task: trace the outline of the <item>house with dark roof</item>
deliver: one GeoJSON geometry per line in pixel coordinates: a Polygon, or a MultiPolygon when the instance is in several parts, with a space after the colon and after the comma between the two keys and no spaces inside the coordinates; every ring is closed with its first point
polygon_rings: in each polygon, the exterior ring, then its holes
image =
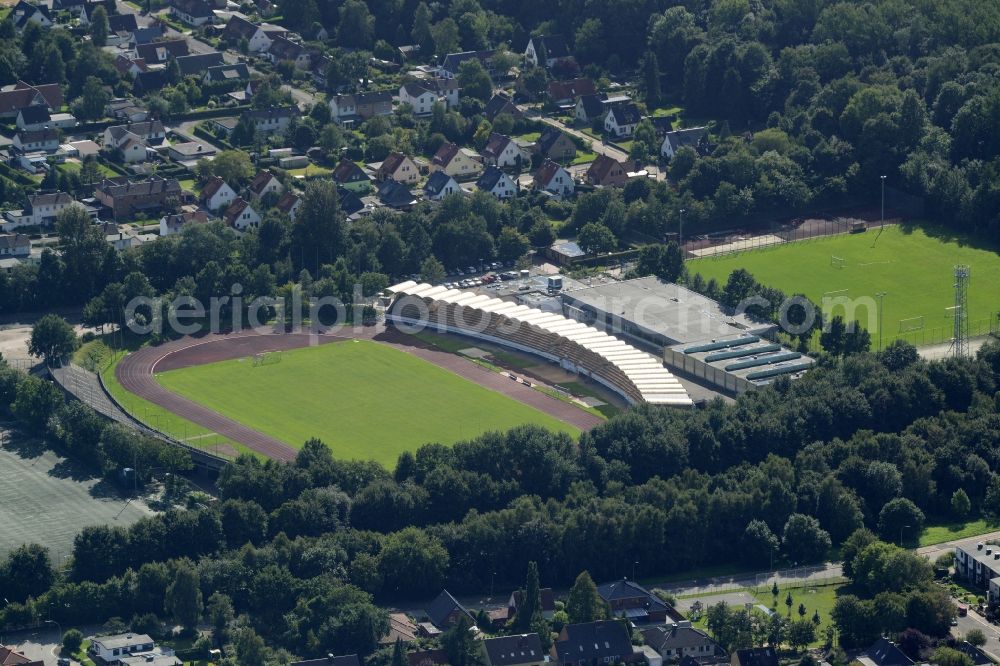
{"type": "Polygon", "coordinates": [[[517,195],[517,184],[504,172],[494,166],[488,166],[476,182],[476,188],[489,194],[500,200],[509,199],[517,195]]]}
{"type": "Polygon", "coordinates": [[[544,158],[559,162],[568,162],[576,157],[576,145],[570,137],[559,129],[549,126],[542,133],[535,142],[533,150],[544,158]]]}
{"type": "Polygon", "coordinates": [[[363,213],[366,207],[359,194],[342,186],[338,185],[337,190],[339,201],[340,209],[351,219],[363,213]]]}
{"type": "Polygon", "coordinates": [[[669,620],[683,620],[684,618],[671,607],[657,596],[636,582],[625,579],[598,585],[598,593],[609,606],[612,612],[619,617],[624,617],[637,624],[644,623],[660,623],[669,620]]]}
{"type": "Polygon", "coordinates": [[[377,181],[394,180],[409,186],[417,183],[420,179],[420,175],[419,168],[414,161],[402,153],[394,151],[389,154],[381,163],[375,173],[377,181]]]}
{"type": "Polygon", "coordinates": [[[330,98],[331,117],[336,123],[348,125],[376,116],[390,115],[392,111],[392,93],[388,91],[374,91],[343,95],[336,95],[330,98]]]}
{"type": "Polygon", "coordinates": [[[581,95],[577,101],[574,111],[575,118],[581,122],[589,124],[603,118],[607,110],[605,102],[606,96],[601,93],[588,94],[581,95]]]}
{"type": "Polygon", "coordinates": [[[250,80],[250,73],[248,67],[245,63],[235,63],[233,64],[222,64],[210,67],[205,70],[203,78],[203,83],[230,83],[240,87],[242,83],[250,80]]]}
{"type": "Polygon", "coordinates": [[[197,27],[204,25],[213,21],[214,17],[213,8],[211,4],[205,0],[171,0],[170,7],[170,12],[180,20],[190,26],[197,27]]]}
{"type": "Polygon", "coordinates": [[[236,191],[226,183],[221,177],[214,176],[204,185],[197,200],[209,210],[214,212],[228,207],[237,197],[236,191]]]}
{"type": "MultiPolygon", "coordinates": [[[[551,620],[554,615],[555,609],[555,594],[552,588],[541,588],[539,592],[541,600],[541,611],[544,619],[551,620]]],[[[507,606],[508,610],[507,617],[512,618],[516,616],[518,607],[521,605],[524,594],[524,590],[514,590],[508,600],[507,606]]]]}
{"type": "Polygon", "coordinates": [[[546,68],[551,68],[557,61],[571,57],[568,45],[563,35],[550,35],[530,38],[524,53],[525,58],[534,66],[541,65],[546,68]]]}
{"type": "Polygon", "coordinates": [[[208,216],[205,212],[200,210],[194,211],[187,210],[180,213],[165,215],[160,220],[159,234],[161,237],[181,233],[185,225],[192,224],[205,224],[209,221],[208,216]]]}
{"type": "Polygon", "coordinates": [[[357,654],[342,656],[335,656],[329,653],[326,657],[302,661],[291,662],[290,666],[362,666],[357,654]]]}
{"type": "Polygon", "coordinates": [[[625,623],[619,620],[603,620],[592,622],[566,625],[560,633],[553,646],[552,653],[562,666],[589,666],[595,663],[617,663],[630,660],[635,652],[631,643],[631,637],[625,623]]]}
{"type": "Polygon", "coordinates": [[[612,105],[609,109],[604,121],[604,130],[615,137],[620,138],[631,136],[635,130],[641,118],[641,114],[635,104],[629,102],[612,105]]]}
{"type": "Polygon", "coordinates": [[[711,638],[704,632],[692,626],[690,621],[686,620],[647,628],[642,630],[645,644],[651,647],[667,662],[676,663],[686,655],[696,659],[724,657],[726,652],[711,638]]]}
{"type": "Polygon", "coordinates": [[[20,210],[11,210],[4,212],[4,231],[26,226],[43,226],[53,224],[58,215],[69,206],[82,205],[75,201],[72,196],[64,192],[27,195],[25,201],[25,206],[20,210]]]}
{"type": "Polygon", "coordinates": [[[19,110],[15,123],[18,129],[31,131],[43,129],[49,126],[52,120],[48,108],[44,106],[31,106],[19,110]]]}
{"type": "Polygon", "coordinates": [[[428,81],[412,82],[404,83],[399,90],[399,97],[400,103],[411,104],[415,115],[426,115],[432,112],[434,104],[439,102],[450,108],[458,104],[459,98],[459,88],[454,79],[442,79],[428,81]]]}
{"type": "Polygon", "coordinates": [[[108,16],[109,31],[113,33],[128,33],[129,35],[138,29],[138,25],[135,14],[129,13],[123,14],[113,14],[108,16]]]}
{"type": "Polygon", "coordinates": [[[280,198],[275,207],[280,211],[288,215],[290,220],[294,221],[296,215],[300,205],[301,205],[301,197],[293,192],[288,191],[280,198]]]}
{"type": "Polygon", "coordinates": [[[129,43],[133,48],[140,45],[151,43],[162,38],[165,33],[163,27],[159,23],[144,27],[140,27],[133,31],[129,43]]]}
{"type": "Polygon", "coordinates": [[[286,29],[279,26],[266,23],[256,24],[239,15],[234,14],[228,22],[222,33],[222,39],[228,43],[236,44],[243,39],[247,40],[248,51],[255,53],[263,53],[267,51],[274,37],[288,33],[286,29]]]}
{"type": "Polygon", "coordinates": [[[428,618],[433,625],[441,631],[445,631],[456,625],[461,617],[467,618],[470,624],[474,624],[475,620],[472,614],[445,589],[434,599],[425,611],[428,618]]]}
{"type": "Polygon", "coordinates": [[[236,198],[224,212],[222,216],[223,221],[229,226],[239,231],[244,231],[249,228],[256,227],[260,224],[262,218],[247,201],[241,198],[236,198]]]}
{"type": "Polygon", "coordinates": [[[23,30],[29,23],[33,23],[43,28],[51,27],[53,23],[51,15],[48,6],[44,5],[34,5],[29,3],[24,0],[20,0],[11,11],[10,16],[15,28],[19,31],[23,30]]]}
{"type": "Polygon", "coordinates": [[[446,54],[437,70],[437,76],[440,78],[452,79],[457,77],[460,66],[463,62],[472,59],[478,59],[491,78],[495,78],[496,73],[493,62],[493,58],[496,53],[496,50],[483,50],[481,51],[470,51],[446,54]]]}
{"type": "Polygon", "coordinates": [[[342,158],[333,171],[331,177],[341,186],[349,190],[359,194],[363,194],[369,190],[371,186],[371,179],[367,173],[356,163],[346,158],[342,158]]]}
{"type": "Polygon", "coordinates": [[[530,155],[527,149],[508,136],[494,132],[490,136],[481,153],[484,164],[495,166],[501,168],[507,168],[514,167],[519,169],[523,164],[530,164],[530,155]]]}
{"type": "Polygon", "coordinates": [[[973,645],[967,641],[961,641],[956,644],[956,649],[969,657],[972,661],[973,666],[992,666],[994,662],[981,648],[973,645]]]}
{"type": "Polygon", "coordinates": [[[207,53],[186,55],[175,58],[182,77],[193,76],[202,77],[205,70],[210,67],[224,64],[224,59],[222,53],[215,51],[207,53]]]}
{"type": "Polygon", "coordinates": [[[856,665],[867,666],[912,666],[915,662],[898,647],[887,639],[882,637],[866,650],[857,656],[852,663],[856,665]]]}
{"type": "Polygon", "coordinates": [[[430,649],[411,652],[406,655],[410,666],[447,666],[449,660],[447,652],[442,649],[430,649]]]}
{"type": "Polygon", "coordinates": [[[265,54],[268,59],[273,63],[284,61],[291,61],[298,69],[307,70],[311,67],[311,54],[300,44],[292,41],[284,35],[274,35],[269,46],[265,54]]]}
{"type": "Polygon", "coordinates": [[[417,203],[417,199],[406,185],[390,179],[382,182],[378,187],[378,198],[384,205],[398,210],[402,210],[411,208],[417,203]]]}
{"type": "Polygon", "coordinates": [[[441,171],[459,180],[475,178],[481,173],[483,166],[477,153],[468,149],[462,148],[453,143],[446,143],[441,145],[433,157],[430,166],[431,171],[441,171]]]}
{"type": "MultiPolygon", "coordinates": [[[[0,235],[0,256],[5,257],[16,257],[29,255],[31,251],[31,242],[29,236],[22,234],[12,233],[14,234],[5,233],[0,235]]],[[[4,663],[0,660],[0,666],[4,663]]]]}
{"type": "Polygon", "coordinates": [[[603,154],[599,154],[588,168],[585,174],[585,178],[588,183],[597,187],[621,187],[625,185],[629,178],[628,174],[636,169],[632,161],[621,162],[603,154]]]}
{"type": "Polygon", "coordinates": [[[258,172],[246,189],[252,198],[260,198],[266,195],[271,194],[281,195],[284,191],[284,186],[270,170],[263,170],[258,172]]]}
{"type": "Polygon", "coordinates": [[[162,122],[157,120],[111,126],[106,128],[103,135],[103,144],[106,149],[112,149],[120,147],[131,135],[137,138],[147,145],[152,146],[160,145],[165,141],[166,133],[162,122]]]}
{"type": "Polygon", "coordinates": [[[148,64],[158,63],[165,64],[171,58],[178,58],[189,54],[189,47],[186,39],[173,39],[144,44],[140,44],[135,47],[137,57],[142,58],[148,64]]]}
{"type": "Polygon", "coordinates": [[[169,200],[181,200],[182,191],[177,179],[153,176],[144,181],[133,182],[124,177],[105,179],[95,187],[95,199],[108,208],[115,220],[131,218],[134,214],[148,214],[162,209],[169,200]]]}
{"type": "Polygon", "coordinates": [[[451,194],[462,193],[461,188],[455,179],[442,171],[436,171],[431,173],[423,188],[425,197],[430,200],[438,201],[451,194]]]}
{"type": "Polygon", "coordinates": [[[548,655],[542,648],[541,642],[537,633],[528,633],[484,639],[480,642],[487,666],[540,666],[547,662],[548,655]]]}
{"type": "Polygon", "coordinates": [[[546,159],[537,170],[533,177],[533,186],[537,189],[551,194],[559,198],[571,197],[575,190],[575,184],[571,175],[567,170],[552,160],[546,159]]]}
{"type": "Polygon", "coordinates": [[[0,118],[15,118],[20,110],[32,106],[46,106],[51,113],[57,110],[63,105],[63,96],[60,86],[55,84],[32,85],[19,80],[16,84],[0,89],[0,118]]]}
{"type": "Polygon", "coordinates": [[[493,96],[487,103],[484,109],[484,115],[492,122],[498,116],[502,114],[508,114],[515,119],[522,118],[524,114],[513,102],[510,96],[502,92],[497,92],[493,96]]]}
{"type": "Polygon", "coordinates": [[[291,123],[292,119],[300,116],[301,114],[297,106],[293,104],[288,106],[271,107],[263,109],[251,109],[244,111],[243,116],[248,117],[255,125],[257,131],[265,134],[284,130],[291,123]]]}
{"type": "Polygon", "coordinates": [[[141,96],[149,93],[158,91],[167,86],[170,82],[165,69],[156,69],[142,72],[135,74],[133,85],[133,90],[136,94],[141,96]]]}
{"type": "Polygon", "coordinates": [[[664,136],[660,151],[662,156],[668,159],[672,159],[679,149],[687,147],[697,150],[702,141],[706,139],[708,132],[707,127],[697,127],[693,128],[681,129],[667,132],[664,136]]]}
{"type": "Polygon", "coordinates": [[[564,106],[574,104],[579,97],[586,95],[593,95],[597,93],[596,87],[591,79],[583,78],[578,78],[566,81],[550,81],[547,86],[547,95],[550,102],[559,106],[564,106]]]}
{"type": "Polygon", "coordinates": [[[758,648],[740,649],[733,652],[731,656],[731,666],[780,666],[776,651],[773,647],[766,647],[764,648],[758,648]]]}
{"type": "Polygon", "coordinates": [[[11,144],[13,149],[17,152],[22,153],[31,153],[38,152],[53,153],[58,150],[60,144],[58,131],[51,128],[47,128],[39,130],[23,130],[16,133],[11,144]]]}

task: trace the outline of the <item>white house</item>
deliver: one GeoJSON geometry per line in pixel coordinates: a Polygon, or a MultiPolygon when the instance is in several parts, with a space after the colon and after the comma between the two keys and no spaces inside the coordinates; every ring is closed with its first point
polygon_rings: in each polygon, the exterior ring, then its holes
{"type": "Polygon", "coordinates": [[[52,153],[58,150],[59,146],[59,135],[57,131],[53,129],[43,129],[32,131],[19,131],[14,137],[12,145],[19,153],[39,152],[52,153]]]}
{"type": "Polygon", "coordinates": [[[227,208],[237,199],[237,194],[221,177],[212,177],[202,190],[198,200],[209,210],[216,211],[227,208]]]}
{"type": "Polygon", "coordinates": [[[459,100],[459,88],[453,79],[436,79],[432,81],[413,82],[402,85],[399,91],[399,97],[400,103],[411,104],[416,115],[426,115],[431,113],[436,102],[441,102],[448,108],[457,105],[459,100]]]}
{"type": "Polygon", "coordinates": [[[572,177],[566,169],[550,159],[546,159],[534,175],[534,186],[538,189],[548,192],[560,198],[570,197],[575,192],[575,184],[572,177]]]}
{"type": "Polygon", "coordinates": [[[631,136],[635,130],[641,118],[638,108],[633,103],[621,103],[623,104],[612,105],[605,117],[604,126],[605,131],[613,136],[618,138],[631,136]]]}
{"type": "Polygon", "coordinates": [[[144,634],[129,634],[96,637],[92,640],[87,652],[110,664],[116,663],[122,658],[135,653],[150,652],[154,649],[155,644],[152,638],[144,634]]]}
{"type": "Polygon", "coordinates": [[[570,57],[570,52],[565,39],[562,35],[549,35],[530,39],[524,53],[525,58],[534,66],[541,65],[546,68],[552,67],[557,61],[570,57]],[[540,62],[542,53],[545,57],[545,63],[540,62]]]}
{"type": "Polygon", "coordinates": [[[151,146],[161,144],[165,140],[166,132],[162,122],[157,120],[106,127],[104,131],[103,142],[105,149],[110,150],[117,148],[130,139],[137,138],[147,145],[151,146]]]}
{"type": "Polygon", "coordinates": [[[248,190],[252,197],[259,198],[271,193],[280,194],[284,191],[284,187],[278,179],[269,170],[261,170],[255,177],[248,187],[248,190]]]}
{"type": "Polygon", "coordinates": [[[222,36],[224,40],[234,43],[246,38],[248,51],[255,53],[262,53],[268,51],[274,36],[287,34],[287,30],[280,26],[263,23],[257,25],[238,15],[233,15],[223,31],[222,36]]]}
{"type": "Polygon", "coordinates": [[[223,216],[224,221],[230,226],[239,231],[244,231],[249,228],[256,227],[260,224],[262,218],[250,205],[248,202],[241,198],[237,198],[226,210],[223,216]]]}
{"type": "Polygon", "coordinates": [[[18,111],[15,123],[17,128],[21,130],[35,131],[44,129],[51,126],[52,119],[47,107],[40,105],[23,107],[18,111]]]}
{"type": "Polygon", "coordinates": [[[130,163],[145,162],[149,157],[149,150],[139,137],[132,135],[117,148],[122,154],[125,163],[130,163]]]}
{"type": "Polygon", "coordinates": [[[517,185],[509,176],[498,168],[493,166],[489,166],[475,184],[479,190],[489,193],[499,200],[503,200],[511,198],[515,196],[517,192],[517,185]]]}
{"type": "Polygon", "coordinates": [[[527,149],[518,144],[515,140],[503,134],[492,133],[481,154],[485,164],[496,166],[501,168],[516,167],[530,163],[530,155],[527,149]]]}
{"type": "Polygon", "coordinates": [[[425,197],[429,200],[438,201],[449,195],[463,192],[455,179],[442,171],[435,171],[430,176],[425,184],[423,189],[425,197]]]}
{"type": "Polygon", "coordinates": [[[686,146],[695,149],[701,141],[707,134],[707,127],[698,127],[671,131],[665,134],[661,147],[661,155],[670,160],[679,149],[686,146]]]}
{"type": "Polygon", "coordinates": [[[294,221],[298,210],[301,204],[301,197],[292,192],[286,192],[278,202],[275,207],[286,214],[287,214],[290,220],[294,221]]]}

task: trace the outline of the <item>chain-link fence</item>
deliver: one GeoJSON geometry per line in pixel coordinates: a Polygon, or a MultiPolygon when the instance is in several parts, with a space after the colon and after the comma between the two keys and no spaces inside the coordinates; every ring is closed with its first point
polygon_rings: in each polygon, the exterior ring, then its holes
{"type": "MultiPolygon", "coordinates": [[[[914,330],[895,332],[894,337],[905,341],[918,347],[923,346],[947,343],[952,341],[954,336],[954,324],[933,327],[924,327],[914,330]]],[[[989,335],[1000,336],[1000,316],[994,315],[990,317],[968,322],[968,336],[974,338],[989,335]]],[[[887,336],[894,333],[890,330],[886,330],[887,336]]]]}
{"type": "Polygon", "coordinates": [[[767,231],[748,231],[738,230],[699,236],[685,241],[684,248],[686,258],[716,257],[780,246],[792,242],[801,242],[840,234],[865,231],[870,227],[878,227],[879,223],[870,223],[858,218],[842,217],[816,217],[818,218],[797,219],[785,224],[776,225],[767,231]]]}

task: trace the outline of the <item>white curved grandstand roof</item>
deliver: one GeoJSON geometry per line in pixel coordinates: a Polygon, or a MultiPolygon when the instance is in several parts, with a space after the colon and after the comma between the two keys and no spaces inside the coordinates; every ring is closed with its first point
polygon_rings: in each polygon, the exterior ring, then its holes
{"type": "MultiPolygon", "coordinates": [[[[458,306],[505,318],[511,322],[529,325],[545,333],[567,341],[603,359],[603,365],[611,366],[624,376],[644,402],[681,406],[692,404],[692,400],[678,380],[663,365],[660,359],[639,350],[627,343],[585,324],[557,314],[476,293],[411,281],[406,281],[387,289],[395,295],[416,297],[425,301],[458,306]]],[[[477,337],[477,330],[468,330],[467,335],[477,337]]]]}

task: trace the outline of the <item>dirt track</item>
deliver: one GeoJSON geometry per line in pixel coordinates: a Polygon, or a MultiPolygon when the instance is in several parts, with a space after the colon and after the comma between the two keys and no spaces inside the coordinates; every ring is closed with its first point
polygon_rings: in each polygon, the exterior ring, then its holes
{"type": "Polygon", "coordinates": [[[370,339],[410,353],[483,386],[501,393],[546,413],[581,430],[588,430],[603,422],[600,418],[480,366],[465,358],[424,345],[415,338],[381,326],[357,328],[346,328],[334,334],[282,333],[249,330],[231,334],[215,334],[185,338],[154,347],[145,347],[127,356],[116,368],[116,376],[125,389],[184,418],[269,457],[281,460],[292,460],[296,451],[287,444],[252,429],[180,395],[163,388],[154,378],[154,373],[213,362],[241,358],[268,351],[286,350],[355,338],[370,339]]]}

